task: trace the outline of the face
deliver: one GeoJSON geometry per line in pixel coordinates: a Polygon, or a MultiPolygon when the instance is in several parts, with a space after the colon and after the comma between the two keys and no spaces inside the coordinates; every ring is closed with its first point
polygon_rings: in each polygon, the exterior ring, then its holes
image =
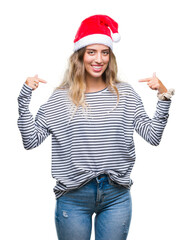
{"type": "Polygon", "coordinates": [[[86,72],[86,73],[88,77],[101,78],[108,65],[109,61],[109,47],[99,44],[93,44],[95,45],[91,45],[87,46],[85,51],[83,59],[86,72]]]}

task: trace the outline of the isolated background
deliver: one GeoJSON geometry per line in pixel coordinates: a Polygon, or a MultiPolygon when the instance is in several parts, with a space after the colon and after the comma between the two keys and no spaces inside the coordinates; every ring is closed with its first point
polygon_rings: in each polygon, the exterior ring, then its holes
{"type": "Polygon", "coordinates": [[[0,81],[1,92],[0,96],[1,112],[1,139],[0,182],[1,195],[0,212],[1,224],[0,239],[7,240],[13,239],[28,240],[57,240],[54,221],[55,197],[53,191],[55,181],[51,176],[51,137],[47,138],[43,144],[36,149],[28,151],[23,148],[20,134],[17,125],[18,114],[17,99],[21,88],[27,77],[37,75],[49,82],[45,85],[40,85],[33,95],[30,107],[31,112],[35,115],[40,105],[45,102],[62,79],[64,71],[67,65],[67,61],[73,50],[73,40],[81,21],[88,16],[95,14],[107,14],[116,20],[119,24],[119,30],[122,40],[114,46],[114,52],[117,58],[120,79],[129,82],[140,95],[143,100],[147,113],[152,117],[154,113],[157,101],[156,92],[149,89],[145,83],[137,83],[140,78],[151,77],[154,71],[167,88],[176,88],[176,94],[173,98],[170,113],[170,117],[161,142],[160,146],[156,147],[151,146],[135,133],[135,139],[137,159],[131,176],[134,182],[131,190],[133,202],[133,216],[128,239],[133,240],[148,239],[146,240],[192,239],[191,226],[192,209],[191,204],[192,200],[191,189],[192,180],[191,153],[191,80],[192,47],[191,26],[192,19],[190,1],[184,0],[141,0],[127,1],[99,0],[95,1],[35,0],[8,0],[0,2],[0,23],[1,27],[0,50],[0,81]]]}

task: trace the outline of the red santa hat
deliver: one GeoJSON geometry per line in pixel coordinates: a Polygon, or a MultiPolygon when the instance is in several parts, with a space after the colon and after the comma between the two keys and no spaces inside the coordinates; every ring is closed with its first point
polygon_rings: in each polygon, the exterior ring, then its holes
{"type": "Polygon", "coordinates": [[[118,32],[118,24],[113,19],[108,16],[104,15],[94,15],[83,20],[76,34],[74,41],[74,51],[76,51],[88,45],[95,44],[103,44],[113,49],[113,42],[117,42],[120,41],[120,36],[118,32]]]}

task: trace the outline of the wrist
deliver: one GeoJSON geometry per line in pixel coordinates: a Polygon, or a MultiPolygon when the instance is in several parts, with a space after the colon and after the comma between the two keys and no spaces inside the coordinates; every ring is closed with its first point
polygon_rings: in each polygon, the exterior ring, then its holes
{"type": "Polygon", "coordinates": [[[162,93],[158,92],[157,96],[159,99],[160,100],[167,100],[171,99],[171,97],[175,94],[175,90],[174,89],[171,89],[167,90],[168,91],[162,93]]]}
{"type": "Polygon", "coordinates": [[[158,89],[158,94],[163,94],[168,92],[168,91],[166,87],[162,87],[164,88],[158,89]]]}

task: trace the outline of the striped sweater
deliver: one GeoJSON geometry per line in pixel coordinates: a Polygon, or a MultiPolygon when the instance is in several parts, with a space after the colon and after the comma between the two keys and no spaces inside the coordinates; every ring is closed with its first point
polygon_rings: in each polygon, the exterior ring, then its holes
{"type": "Polygon", "coordinates": [[[56,180],[56,185],[54,188],[56,198],[73,189],[79,188],[97,176],[104,173],[108,175],[111,180],[128,188],[133,184],[130,176],[135,160],[135,149],[133,137],[134,130],[148,142],[155,146],[159,144],[169,115],[168,113],[171,101],[158,101],[155,114],[152,120],[146,113],[141,98],[128,83],[122,82],[116,85],[120,94],[120,101],[116,108],[117,96],[107,88],[97,92],[89,93],[85,93],[86,101],[89,105],[89,111],[85,112],[80,106],[72,118],[72,105],[69,100],[67,90],[56,90],[51,96],[46,103],[41,106],[38,111],[35,120],[29,110],[29,106],[32,93],[32,89],[24,83],[18,98],[19,108],[19,113],[18,126],[21,133],[23,142],[25,149],[31,149],[36,147],[42,143],[51,133],[52,137],[52,175],[56,180]]]}

